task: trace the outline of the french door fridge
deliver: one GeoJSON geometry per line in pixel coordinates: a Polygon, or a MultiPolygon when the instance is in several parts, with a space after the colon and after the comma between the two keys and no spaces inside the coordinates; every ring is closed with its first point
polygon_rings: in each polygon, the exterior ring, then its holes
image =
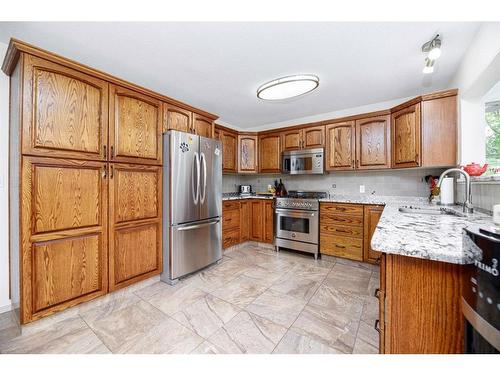
{"type": "Polygon", "coordinates": [[[222,154],[220,141],[178,131],[171,130],[166,133],[163,138],[164,165],[163,220],[163,257],[164,265],[161,277],[163,281],[171,283],[182,277],[222,259],[222,154]]]}

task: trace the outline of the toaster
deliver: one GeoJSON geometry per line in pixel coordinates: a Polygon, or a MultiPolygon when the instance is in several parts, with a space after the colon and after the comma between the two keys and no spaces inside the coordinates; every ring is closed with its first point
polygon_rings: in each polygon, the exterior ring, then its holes
{"type": "Polygon", "coordinates": [[[240,185],[239,188],[239,193],[243,195],[250,195],[252,192],[251,185],[240,185]]]}

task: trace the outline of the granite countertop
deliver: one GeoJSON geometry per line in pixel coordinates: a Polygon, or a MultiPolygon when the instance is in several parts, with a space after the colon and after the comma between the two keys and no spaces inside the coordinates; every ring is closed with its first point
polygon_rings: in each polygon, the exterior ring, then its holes
{"type": "MultiPolygon", "coordinates": [[[[384,204],[385,207],[371,241],[372,249],[382,252],[458,264],[468,264],[473,263],[474,254],[463,246],[462,235],[462,228],[473,224],[489,226],[493,224],[492,217],[478,212],[464,217],[445,215],[411,214],[399,212],[399,206],[414,206],[437,209],[441,207],[435,204],[429,204],[426,198],[416,197],[393,197],[369,195],[361,196],[334,195],[329,198],[320,200],[324,202],[351,203],[364,204],[384,204]]],[[[462,212],[462,206],[451,206],[450,209],[462,212]]]]}

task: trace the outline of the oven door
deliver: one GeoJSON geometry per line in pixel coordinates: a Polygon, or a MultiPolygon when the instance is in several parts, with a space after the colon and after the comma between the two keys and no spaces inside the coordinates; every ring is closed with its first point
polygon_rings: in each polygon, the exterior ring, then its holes
{"type": "Polygon", "coordinates": [[[318,213],[309,211],[285,209],[275,209],[275,233],[277,238],[287,239],[316,244],[318,243],[318,213]]]}

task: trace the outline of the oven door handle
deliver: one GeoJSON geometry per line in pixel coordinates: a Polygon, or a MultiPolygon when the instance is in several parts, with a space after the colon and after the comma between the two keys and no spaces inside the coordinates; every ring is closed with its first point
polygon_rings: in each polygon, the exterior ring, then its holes
{"type": "Polygon", "coordinates": [[[315,217],[316,213],[315,212],[311,212],[299,210],[283,209],[276,208],[275,211],[277,214],[281,214],[281,216],[288,216],[286,215],[293,217],[315,217]]]}

